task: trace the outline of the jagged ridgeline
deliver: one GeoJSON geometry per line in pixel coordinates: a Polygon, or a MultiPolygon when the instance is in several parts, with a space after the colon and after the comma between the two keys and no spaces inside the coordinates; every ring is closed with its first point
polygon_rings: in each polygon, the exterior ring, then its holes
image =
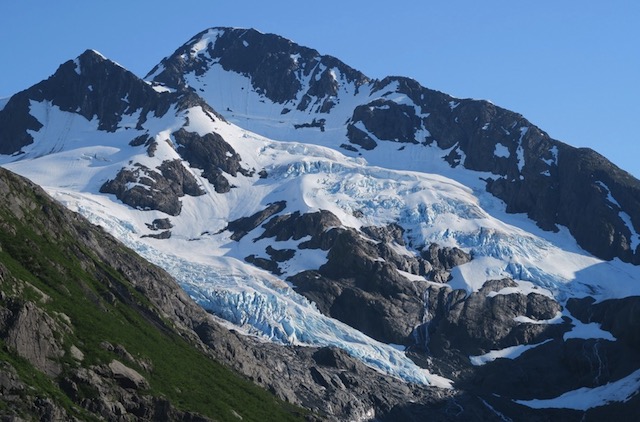
{"type": "Polygon", "coordinates": [[[289,406],[216,361],[206,349],[191,329],[197,321],[198,311],[189,314],[189,299],[165,272],[145,261],[103,231],[57,204],[37,186],[0,168],[0,358],[0,416],[30,420],[119,420],[127,415],[127,419],[200,421],[211,420],[302,420],[302,410],[289,406]]]}

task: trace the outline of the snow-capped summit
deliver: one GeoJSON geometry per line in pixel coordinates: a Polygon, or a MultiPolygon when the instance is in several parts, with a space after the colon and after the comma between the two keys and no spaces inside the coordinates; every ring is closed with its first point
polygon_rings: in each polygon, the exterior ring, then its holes
{"type": "Polygon", "coordinates": [[[424,147],[435,146],[447,152],[445,159],[453,167],[461,167],[482,172],[485,189],[504,201],[509,212],[526,214],[545,230],[557,231],[560,226],[567,227],[583,248],[604,259],[619,258],[627,262],[640,263],[640,220],[640,190],[640,182],[592,150],[575,148],[553,139],[522,116],[486,101],[459,99],[421,86],[413,80],[396,76],[374,81],[336,59],[277,36],[248,29],[212,28],[197,35],[152,70],[146,78],[176,89],[187,89],[196,92],[231,122],[272,139],[309,142],[340,150],[348,156],[364,157],[374,165],[427,172],[435,171],[424,158],[424,147]],[[616,203],[606,200],[610,195],[616,203]]]}
{"type": "MultiPolygon", "coordinates": [[[[640,183],[591,150],[576,149],[551,138],[520,115],[483,101],[454,98],[401,77],[372,80],[338,60],[280,37],[251,30],[216,28],[201,32],[153,69],[145,81],[91,50],[65,63],[48,79],[10,98],[0,113],[0,164],[44,186],[57,200],[105,228],[149,260],[167,269],[199,304],[237,330],[280,344],[340,348],[368,365],[401,381],[469,392],[501,415],[550,416],[539,408],[560,407],[568,418],[576,416],[573,397],[584,391],[592,399],[583,406],[597,416],[602,400],[639,405],[628,386],[640,387],[636,326],[640,280],[640,205],[640,183]]],[[[330,381],[315,376],[327,395],[334,388],[357,385],[348,380],[330,381]]],[[[382,403],[374,411],[391,415],[382,403]]]]}

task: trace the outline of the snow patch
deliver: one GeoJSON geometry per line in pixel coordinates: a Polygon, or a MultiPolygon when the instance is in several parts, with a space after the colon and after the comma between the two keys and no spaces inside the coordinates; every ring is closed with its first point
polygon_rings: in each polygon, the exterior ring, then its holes
{"type": "Polygon", "coordinates": [[[176,92],[176,90],[172,88],[169,88],[165,86],[158,84],[152,84],[152,87],[156,92],[161,93],[169,92],[172,93],[176,92]]]}
{"type": "Polygon", "coordinates": [[[546,325],[550,325],[563,323],[562,313],[558,312],[556,316],[553,318],[545,320],[535,320],[525,316],[518,316],[514,318],[515,322],[531,324],[546,325]]]}
{"type": "Polygon", "coordinates": [[[562,336],[565,341],[572,338],[587,339],[602,339],[610,341],[616,341],[617,339],[609,332],[602,329],[600,324],[596,323],[590,323],[586,324],[574,318],[573,321],[574,326],[571,331],[567,332],[562,336]]]}
{"type": "Polygon", "coordinates": [[[609,203],[609,207],[615,211],[617,208],[619,217],[624,223],[628,229],[630,233],[630,237],[629,241],[631,250],[635,252],[640,245],[640,234],[636,231],[632,220],[630,215],[624,211],[619,203],[613,196],[609,188],[604,182],[600,181],[594,182],[605,191],[607,195],[606,199],[609,203]]]}
{"type": "Polygon", "coordinates": [[[508,147],[500,143],[496,143],[494,151],[494,155],[498,157],[502,157],[506,158],[510,157],[510,153],[508,147]]]}
{"type": "Polygon", "coordinates": [[[552,157],[551,159],[547,159],[541,158],[541,160],[550,166],[555,165],[557,166],[558,162],[558,150],[557,146],[554,145],[549,151],[550,152],[552,157]]]}
{"type": "Polygon", "coordinates": [[[493,350],[485,354],[477,356],[470,356],[469,358],[473,366],[480,366],[493,361],[499,358],[516,359],[525,352],[552,341],[552,338],[538,344],[528,345],[519,345],[497,350],[493,350]]]}
{"type": "Polygon", "coordinates": [[[79,59],[80,58],[77,58],[73,60],[74,66],[75,64],[74,70],[76,74],[81,75],[81,65],[79,59]]]}
{"type": "MultiPolygon", "coordinates": [[[[523,169],[525,165],[524,149],[520,143],[516,151],[517,155],[517,165],[520,173],[522,173],[523,169]]],[[[522,178],[524,177],[520,176],[522,180],[522,178]]]]}
{"type": "Polygon", "coordinates": [[[548,399],[521,400],[517,400],[516,403],[532,408],[538,409],[549,408],[558,408],[571,409],[585,411],[592,408],[603,406],[616,402],[626,402],[640,392],[640,369],[619,380],[608,383],[604,385],[592,388],[585,387],[567,392],[557,397],[548,399]]]}

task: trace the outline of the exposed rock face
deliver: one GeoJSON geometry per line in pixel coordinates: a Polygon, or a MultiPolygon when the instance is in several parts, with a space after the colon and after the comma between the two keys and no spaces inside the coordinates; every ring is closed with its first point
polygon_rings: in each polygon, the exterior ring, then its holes
{"type": "Polygon", "coordinates": [[[330,212],[325,210],[322,210],[314,213],[301,214],[297,211],[291,214],[273,217],[264,226],[264,233],[257,239],[275,237],[275,241],[282,241],[291,239],[298,240],[306,236],[316,236],[326,231],[327,229],[341,225],[340,220],[330,212]]]}
{"type": "Polygon", "coordinates": [[[436,356],[453,351],[458,351],[466,356],[483,354],[491,350],[498,350],[522,344],[536,344],[567,331],[567,326],[534,323],[555,318],[561,310],[560,306],[555,300],[537,293],[530,293],[526,296],[518,293],[502,294],[497,293],[504,288],[517,286],[515,282],[509,279],[487,281],[480,290],[469,295],[464,291],[430,286],[427,290],[427,310],[426,323],[417,333],[424,344],[436,356]],[[517,321],[518,317],[525,317],[535,322],[530,323],[517,321]]]}
{"type": "Polygon", "coordinates": [[[39,420],[49,420],[53,421],[62,420],[70,420],[72,419],[64,409],[49,399],[40,397],[30,392],[30,386],[22,380],[17,370],[9,363],[4,361],[0,361],[0,395],[3,405],[0,411],[0,417],[4,420],[21,421],[27,415],[39,420]]]}
{"type": "Polygon", "coordinates": [[[424,270],[425,276],[434,281],[441,283],[449,282],[450,276],[450,271],[455,267],[471,261],[471,256],[465,252],[458,248],[453,248],[441,247],[432,243],[429,247],[421,251],[421,256],[428,264],[424,270]]]}
{"type": "Polygon", "coordinates": [[[168,218],[164,218],[162,219],[155,219],[150,223],[146,223],[147,227],[151,230],[167,230],[172,228],[173,226],[169,219],[168,218]]]}
{"type": "Polygon", "coordinates": [[[570,313],[584,323],[599,323],[604,330],[611,332],[613,336],[625,343],[633,349],[640,350],[640,333],[636,328],[640,322],[640,297],[634,296],[621,299],[615,299],[607,300],[597,303],[590,296],[582,299],[570,299],[567,304],[570,313]]]}
{"type": "Polygon", "coordinates": [[[384,99],[376,99],[369,103],[356,107],[354,110],[351,123],[349,123],[348,130],[359,130],[353,126],[357,123],[362,123],[369,133],[373,134],[380,140],[408,143],[419,143],[416,139],[416,131],[423,127],[423,119],[416,115],[414,107],[407,105],[397,104],[396,102],[384,99]]]}
{"type": "Polygon", "coordinates": [[[136,164],[131,168],[123,168],[113,180],[109,180],[101,186],[100,192],[113,194],[124,203],[138,209],[145,210],[149,209],[161,211],[173,216],[179,215],[182,207],[179,198],[185,195],[198,196],[205,193],[192,175],[179,160],[164,161],[158,168],[159,173],[148,168],[141,164],[136,164]]]}
{"type": "Polygon", "coordinates": [[[279,201],[268,205],[265,209],[254,214],[248,217],[243,217],[233,221],[229,222],[227,226],[224,230],[228,230],[232,232],[231,239],[236,241],[241,239],[249,232],[257,227],[269,218],[285,209],[286,205],[286,201],[279,201]]]}
{"type": "MultiPolygon", "coordinates": [[[[519,407],[509,403],[512,400],[529,400],[534,398],[557,397],[565,392],[584,388],[589,389],[617,381],[636,371],[639,363],[638,355],[637,330],[629,329],[627,318],[637,319],[637,305],[640,300],[636,297],[619,300],[608,300],[594,305],[592,298],[570,300],[567,304],[572,316],[576,317],[584,323],[593,322],[602,323],[602,327],[617,333],[615,339],[592,338],[571,338],[562,342],[559,335],[573,326],[568,319],[554,330],[547,330],[540,339],[550,336],[553,340],[542,343],[516,359],[499,359],[477,368],[473,376],[462,382],[476,391],[492,391],[501,399],[495,404],[509,412],[517,411],[519,407]]],[[[578,420],[598,420],[606,416],[623,418],[640,407],[640,401],[636,395],[623,405],[613,403],[606,406],[593,408],[583,413],[565,411],[562,416],[551,409],[545,411],[549,418],[567,418],[578,420]]]]}
{"type": "MultiPolygon", "coordinates": [[[[326,210],[315,213],[303,214],[295,213],[273,217],[263,225],[264,231],[258,238],[273,238],[277,241],[298,240],[308,235],[310,239],[300,243],[300,248],[322,249],[328,251],[327,262],[316,270],[304,271],[288,278],[296,287],[297,291],[316,303],[320,311],[352,326],[380,341],[399,344],[413,344],[412,330],[422,322],[424,305],[423,294],[427,287],[425,282],[409,280],[400,274],[398,270],[446,281],[452,268],[470,260],[469,256],[458,249],[439,248],[434,244],[423,257],[398,254],[390,244],[404,245],[403,232],[400,226],[393,224],[386,227],[365,227],[362,232],[372,238],[367,238],[356,230],[341,228],[337,217],[326,210]]],[[[278,263],[292,258],[295,253],[283,254],[271,247],[266,250],[271,259],[250,255],[244,259],[275,274],[282,274],[278,263]]]]}
{"type": "Polygon", "coordinates": [[[177,151],[193,168],[203,169],[203,175],[215,188],[216,192],[221,193],[227,193],[232,186],[222,173],[227,173],[234,177],[239,173],[246,176],[252,173],[240,166],[241,158],[233,149],[218,133],[208,133],[203,136],[181,129],[179,131],[172,133],[179,145],[177,151]]]}
{"type": "Polygon", "coordinates": [[[143,376],[133,369],[125,365],[121,362],[117,360],[114,360],[109,363],[108,367],[111,372],[111,375],[121,387],[128,389],[140,389],[149,388],[148,381],[143,376]]]}
{"type": "Polygon", "coordinates": [[[319,419],[341,421],[348,420],[415,421],[426,420],[446,421],[458,419],[500,421],[498,417],[475,397],[450,390],[434,389],[422,386],[400,383],[365,366],[339,349],[329,348],[282,348],[270,343],[255,344],[251,339],[237,335],[223,335],[218,326],[205,323],[195,329],[200,337],[216,354],[253,380],[273,391],[287,401],[300,404],[316,410],[319,419]]]}
{"type": "Polygon", "coordinates": [[[6,309],[5,320],[0,323],[0,332],[8,347],[20,356],[28,361],[35,367],[46,374],[53,377],[59,375],[62,370],[62,366],[58,361],[64,354],[64,349],[56,337],[58,333],[65,331],[55,321],[32,302],[20,303],[13,302],[6,309]]]}

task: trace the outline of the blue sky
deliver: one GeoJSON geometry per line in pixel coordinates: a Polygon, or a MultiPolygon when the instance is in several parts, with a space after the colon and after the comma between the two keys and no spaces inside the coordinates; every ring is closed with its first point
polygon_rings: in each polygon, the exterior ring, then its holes
{"type": "Polygon", "coordinates": [[[62,63],[91,47],[141,76],[199,31],[212,26],[253,27],[264,32],[276,33],[325,54],[333,55],[371,77],[398,75],[414,78],[423,85],[462,98],[488,99],[500,106],[519,112],[554,138],[578,147],[591,147],[636,176],[640,177],[640,56],[640,3],[636,0],[614,0],[607,2],[568,0],[508,1],[504,0],[392,1],[323,0],[318,2],[280,1],[113,0],[109,1],[32,0],[0,2],[0,97],[6,97],[46,78],[62,63]]]}

